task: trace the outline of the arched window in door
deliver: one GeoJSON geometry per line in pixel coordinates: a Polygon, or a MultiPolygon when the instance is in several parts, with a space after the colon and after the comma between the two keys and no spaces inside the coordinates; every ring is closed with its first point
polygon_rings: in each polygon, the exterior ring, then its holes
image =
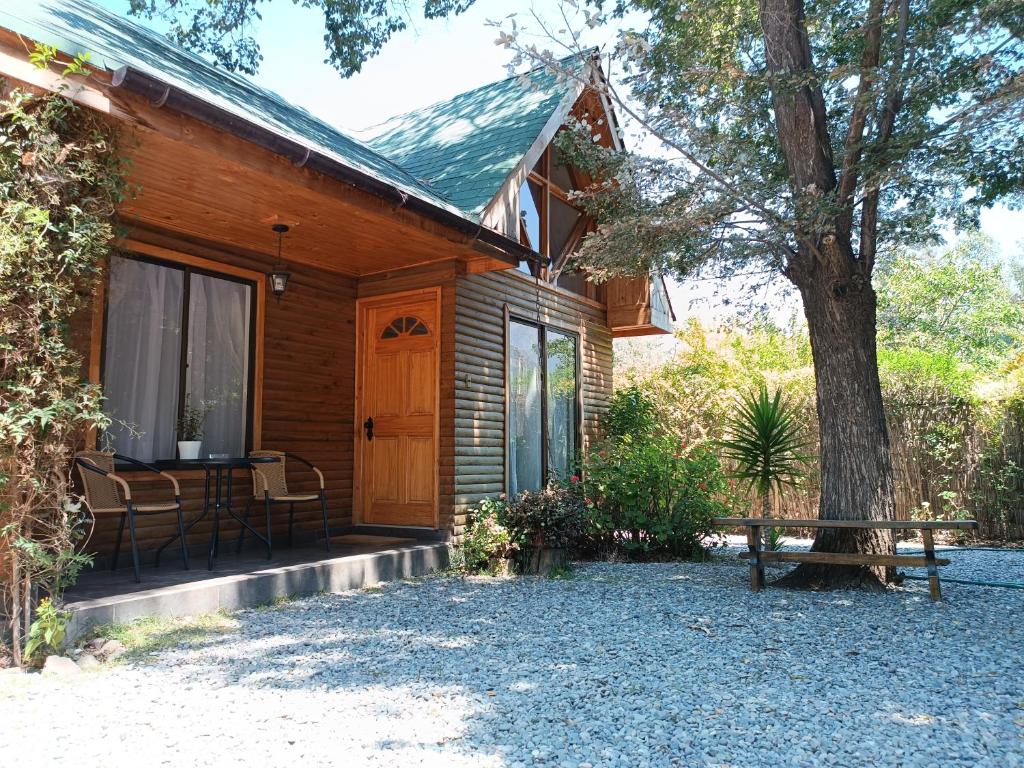
{"type": "Polygon", "coordinates": [[[380,338],[382,339],[394,339],[406,336],[427,336],[430,332],[428,327],[423,321],[416,317],[412,316],[401,316],[393,320],[382,332],[380,338]]]}

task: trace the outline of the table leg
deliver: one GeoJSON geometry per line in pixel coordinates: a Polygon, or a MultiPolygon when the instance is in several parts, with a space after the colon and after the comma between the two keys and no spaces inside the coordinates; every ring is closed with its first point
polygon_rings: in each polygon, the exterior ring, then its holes
{"type": "Polygon", "coordinates": [[[760,556],[761,538],[761,526],[748,526],[747,538],[749,554],[749,558],[751,590],[757,592],[761,590],[764,580],[764,571],[760,556]]]}
{"type": "MultiPolygon", "coordinates": [[[[210,509],[210,483],[211,475],[208,467],[204,467],[205,478],[204,481],[204,497],[202,511],[199,516],[192,520],[186,525],[184,530],[186,537],[196,525],[208,516],[210,509]]],[[[159,546],[156,552],[155,559],[156,564],[159,565],[160,558],[164,549],[180,537],[176,533],[159,546]]],[[[187,541],[185,545],[187,548],[187,541]]]]}
{"type": "Polygon", "coordinates": [[[226,510],[233,518],[234,516],[232,505],[233,487],[233,468],[229,467],[227,470],[227,483],[226,506],[226,510]]]}
{"type": "Polygon", "coordinates": [[[933,535],[932,530],[925,528],[922,532],[928,577],[930,597],[934,601],[941,601],[941,593],[935,553],[933,535]]]}
{"type": "Polygon", "coordinates": [[[222,467],[218,465],[215,470],[215,496],[213,525],[211,535],[208,563],[208,570],[212,570],[214,559],[217,555],[219,550],[219,520],[222,503],[221,487],[222,479],[222,467]]]}
{"type": "Polygon", "coordinates": [[[269,530],[267,538],[250,526],[247,521],[234,512],[232,506],[232,478],[231,471],[229,468],[228,477],[227,504],[225,508],[227,512],[241,527],[243,531],[248,531],[254,535],[257,539],[265,544],[267,548],[267,558],[271,559],[271,546],[269,538],[269,530]]]}

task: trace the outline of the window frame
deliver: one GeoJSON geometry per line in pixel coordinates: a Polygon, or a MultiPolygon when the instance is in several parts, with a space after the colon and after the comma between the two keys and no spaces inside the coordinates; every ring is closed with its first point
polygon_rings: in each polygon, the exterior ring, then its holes
{"type": "MultiPolygon", "coordinates": [[[[194,273],[250,286],[252,291],[249,312],[248,366],[244,446],[245,453],[261,448],[266,277],[264,273],[134,240],[127,239],[112,250],[112,255],[183,271],[181,353],[179,357],[179,389],[176,418],[181,415],[184,407],[184,386],[187,376],[187,328],[190,281],[189,276],[194,273]]],[[[96,293],[90,331],[89,382],[101,387],[107,363],[106,335],[109,310],[109,290],[110,272],[108,259],[103,278],[96,293]]],[[[99,443],[99,429],[91,429],[86,440],[87,448],[96,449],[99,443]]],[[[172,469],[178,459],[156,459],[153,464],[172,469]]],[[[139,467],[118,463],[117,471],[138,471],[139,467]]]]}
{"type": "Polygon", "coordinates": [[[512,493],[511,479],[512,435],[510,431],[512,399],[509,395],[509,381],[511,373],[511,358],[509,344],[511,323],[516,323],[536,329],[539,346],[540,373],[541,435],[541,478],[542,488],[551,481],[549,469],[548,375],[547,339],[549,331],[574,339],[575,359],[573,408],[574,428],[572,432],[575,439],[570,463],[577,464],[582,454],[583,433],[582,380],[582,334],[577,330],[546,324],[517,315],[506,305],[504,323],[504,376],[503,387],[505,392],[504,423],[505,474],[504,483],[505,493],[510,497],[512,493]]]}

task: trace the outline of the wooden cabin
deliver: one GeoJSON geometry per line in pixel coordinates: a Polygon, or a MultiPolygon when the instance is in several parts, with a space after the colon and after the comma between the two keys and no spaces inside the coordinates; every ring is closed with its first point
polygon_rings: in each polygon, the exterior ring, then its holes
{"type": "MultiPolygon", "coordinates": [[[[332,531],[361,526],[417,526],[460,534],[472,506],[482,498],[534,488],[572,471],[580,453],[595,437],[612,388],[613,337],[670,331],[669,309],[661,278],[620,280],[601,286],[560,267],[593,224],[566,196],[582,179],[550,143],[571,115],[591,117],[605,146],[621,148],[615,116],[596,90],[540,71],[494,83],[350,136],[241,77],[217,68],[142,27],[84,0],[35,0],[0,8],[0,67],[9,84],[57,90],[118,123],[135,193],[119,210],[120,238],[78,331],[91,380],[102,383],[112,424],[95,442],[171,470],[181,480],[189,516],[202,506],[202,472],[176,468],[175,422],[187,404],[209,403],[202,453],[241,455],[258,448],[291,451],[310,459],[325,473],[332,531]],[[67,57],[88,51],[94,71],[89,78],[63,79],[60,66],[41,71],[28,62],[27,42],[53,44],[67,57]],[[273,295],[268,281],[280,271],[291,274],[282,296],[273,295]]],[[[158,516],[139,521],[143,549],[171,533],[172,520],[158,516]]],[[[101,520],[92,545],[100,553],[110,551],[117,526],[101,520]]],[[[315,535],[320,511],[300,512],[296,525],[315,535]]],[[[578,62],[579,72],[592,84],[603,76],[594,60],[578,62]]]]}

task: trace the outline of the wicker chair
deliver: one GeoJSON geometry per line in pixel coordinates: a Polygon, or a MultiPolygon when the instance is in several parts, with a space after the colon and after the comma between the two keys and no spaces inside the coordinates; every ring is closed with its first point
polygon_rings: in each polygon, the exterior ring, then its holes
{"type": "Polygon", "coordinates": [[[111,568],[116,570],[125,524],[127,520],[132,550],[134,576],[137,583],[141,581],[135,522],[136,515],[147,515],[174,512],[177,518],[178,535],[174,538],[180,538],[182,559],[185,569],[190,568],[181,505],[180,487],[174,477],[150,465],[133,458],[110,452],[92,451],[81,451],[75,454],[75,464],[82,482],[86,506],[94,520],[99,515],[119,514],[120,519],[111,568]],[[140,503],[134,502],[130,486],[124,477],[114,473],[114,460],[123,461],[166,478],[173,486],[174,502],[140,503]]]}
{"type": "MultiPolygon", "coordinates": [[[[251,505],[255,502],[263,502],[265,509],[267,529],[268,552],[272,551],[271,542],[271,511],[273,505],[287,503],[289,507],[288,544],[291,548],[293,541],[294,506],[298,503],[319,501],[323,518],[325,549],[330,552],[330,539],[324,477],[321,471],[309,461],[292,453],[268,450],[258,450],[248,453],[251,458],[274,458],[278,461],[255,464],[251,467],[253,482],[253,494],[246,504],[244,519],[248,521],[251,505]],[[319,482],[319,489],[317,493],[290,493],[287,485],[286,466],[286,459],[291,459],[305,466],[316,474],[319,482]]],[[[240,531],[236,547],[237,552],[241,552],[245,531],[244,525],[240,531]]]]}

